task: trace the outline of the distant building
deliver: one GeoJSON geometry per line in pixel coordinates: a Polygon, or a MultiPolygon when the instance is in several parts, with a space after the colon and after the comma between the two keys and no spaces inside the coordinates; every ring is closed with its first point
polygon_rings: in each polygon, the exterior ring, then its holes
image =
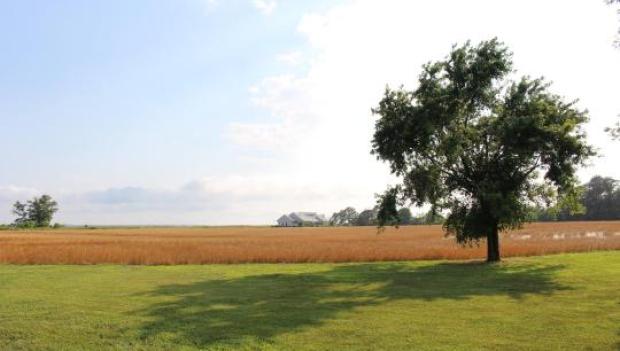
{"type": "Polygon", "coordinates": [[[287,215],[286,214],[277,219],[278,226],[284,227],[307,226],[315,226],[324,224],[327,221],[324,215],[313,212],[293,212],[287,215]]]}

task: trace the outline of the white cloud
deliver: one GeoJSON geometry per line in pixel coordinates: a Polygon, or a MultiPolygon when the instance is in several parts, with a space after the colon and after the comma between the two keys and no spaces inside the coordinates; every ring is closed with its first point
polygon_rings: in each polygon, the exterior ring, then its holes
{"type": "Polygon", "coordinates": [[[274,0],[252,0],[252,3],[256,9],[257,9],[262,13],[266,15],[270,15],[275,9],[278,3],[274,0]]]}
{"type": "Polygon", "coordinates": [[[293,51],[282,53],[276,56],[276,60],[287,65],[293,66],[297,66],[301,63],[303,59],[302,54],[300,51],[296,50],[294,51],[293,51]]]}
{"type": "Polygon", "coordinates": [[[619,148],[602,132],[605,125],[611,125],[620,109],[620,102],[615,95],[620,87],[620,51],[611,46],[617,23],[614,12],[602,3],[584,1],[580,2],[498,1],[489,0],[436,2],[353,0],[322,13],[305,14],[297,27],[313,53],[308,59],[309,67],[306,73],[266,77],[251,89],[251,100],[271,117],[263,123],[231,123],[232,140],[247,146],[273,149],[278,163],[289,165],[286,169],[264,170],[269,173],[286,174],[290,178],[304,177],[320,179],[328,185],[346,184],[353,179],[361,184],[359,190],[367,200],[366,204],[353,198],[332,204],[334,208],[350,203],[356,206],[366,206],[372,202],[372,194],[381,191],[391,180],[386,167],[369,155],[374,119],[369,110],[380,100],[385,85],[414,87],[422,65],[429,61],[443,58],[454,43],[475,42],[496,37],[505,42],[515,52],[514,61],[519,74],[545,77],[555,82],[551,89],[569,99],[581,98],[580,106],[589,108],[592,118],[589,128],[590,141],[606,151],[606,158],[595,160],[595,167],[581,171],[584,181],[595,172],[620,178],[620,154],[611,152],[619,148]]]}
{"type": "MultiPolygon", "coordinates": [[[[364,185],[354,180],[345,184],[333,184],[318,178],[304,177],[293,178],[283,175],[265,174],[255,174],[215,177],[206,177],[194,180],[176,188],[168,189],[133,187],[112,188],[80,193],[60,193],[51,195],[58,201],[60,210],[55,218],[58,222],[77,225],[144,224],[223,224],[273,224],[280,215],[295,210],[320,211],[330,216],[334,203],[348,202],[353,199],[366,203],[367,199],[363,191],[364,185]]],[[[7,209],[6,213],[0,214],[0,222],[12,222],[10,214],[11,204],[19,199],[23,201],[40,194],[37,190],[17,187],[0,187],[0,206],[7,209]]]]}
{"type": "MultiPolygon", "coordinates": [[[[618,27],[614,10],[597,1],[506,1],[484,0],[435,2],[431,1],[388,0],[384,1],[359,0],[347,2],[322,13],[304,14],[296,30],[305,37],[306,45],[277,57],[285,69],[298,73],[299,67],[291,67],[303,49],[307,69],[303,74],[293,73],[265,77],[249,88],[249,97],[262,117],[249,122],[234,122],[229,125],[228,137],[252,158],[256,149],[271,151],[249,169],[240,164],[238,175],[201,178],[172,189],[116,188],[80,194],[58,194],[61,209],[59,220],[69,223],[136,224],[229,224],[270,223],[281,213],[298,210],[320,211],[326,214],[350,204],[360,209],[373,205],[373,193],[382,191],[392,181],[386,166],[368,154],[375,121],[369,110],[380,100],[385,85],[414,87],[422,64],[445,56],[453,43],[471,40],[475,42],[497,36],[508,44],[515,53],[515,65],[520,74],[543,75],[555,82],[552,89],[570,99],[581,98],[580,105],[589,109],[592,117],[589,129],[590,140],[606,152],[606,157],[596,160],[595,167],[581,173],[585,178],[594,173],[620,178],[618,143],[614,143],[602,132],[605,126],[613,124],[620,109],[617,93],[620,89],[620,51],[611,46],[618,27]]],[[[35,195],[37,190],[0,187],[0,197],[9,202],[35,195]]],[[[254,5],[266,14],[271,13],[276,6],[274,1],[254,1],[254,5]]]]}
{"type": "Polygon", "coordinates": [[[201,0],[201,3],[203,7],[206,14],[209,14],[213,12],[219,5],[219,1],[217,0],[201,0]]]}
{"type": "Polygon", "coordinates": [[[305,134],[316,127],[313,124],[315,117],[310,115],[311,111],[306,108],[309,103],[307,93],[307,80],[298,78],[292,75],[280,75],[266,78],[258,84],[250,87],[251,100],[256,106],[264,109],[269,112],[272,122],[264,123],[247,123],[232,122],[229,127],[229,138],[238,144],[263,149],[268,149],[280,152],[290,149],[291,145],[299,140],[301,134],[305,134]]]}
{"type": "Polygon", "coordinates": [[[30,199],[35,196],[40,194],[37,189],[25,187],[20,187],[12,185],[8,186],[0,186],[0,203],[4,203],[8,202],[13,203],[16,201],[21,201],[23,202],[30,199]]]}
{"type": "Polygon", "coordinates": [[[292,142],[292,134],[295,127],[280,123],[267,124],[261,123],[231,123],[229,130],[229,138],[237,144],[248,147],[255,147],[259,149],[275,150],[284,148],[292,142]]]}
{"type": "Polygon", "coordinates": [[[33,188],[16,186],[14,185],[10,185],[6,186],[0,186],[0,195],[13,194],[30,194],[37,193],[37,190],[33,188]]]}
{"type": "Polygon", "coordinates": [[[13,222],[12,209],[13,204],[17,201],[24,202],[31,199],[35,196],[41,195],[40,191],[33,188],[16,186],[12,185],[6,186],[0,186],[0,224],[5,223],[13,222]]]}

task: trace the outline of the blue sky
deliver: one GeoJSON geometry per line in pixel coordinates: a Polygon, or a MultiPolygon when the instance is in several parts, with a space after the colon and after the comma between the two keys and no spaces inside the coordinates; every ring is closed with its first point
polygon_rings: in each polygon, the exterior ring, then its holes
{"type": "Polygon", "coordinates": [[[233,171],[238,157],[224,139],[224,131],[229,120],[254,118],[247,88],[263,76],[280,73],[274,56],[292,46],[304,46],[294,29],[304,8],[299,1],[297,7],[278,6],[278,16],[267,16],[257,11],[248,0],[219,4],[212,9],[205,1],[114,1],[96,2],[64,1],[18,1],[2,3],[0,29],[3,53],[0,57],[0,93],[4,135],[1,146],[6,150],[5,161],[13,169],[0,175],[0,183],[25,184],[49,189],[69,187],[78,191],[100,185],[102,173],[113,186],[123,186],[127,182],[148,186],[161,186],[179,181],[177,177],[191,177],[195,174],[233,171]],[[53,172],[48,179],[40,175],[53,172]]]}
{"type": "Polygon", "coordinates": [[[619,22],[613,8],[600,1],[504,1],[476,0],[464,5],[457,1],[442,5],[429,1],[288,1],[266,0],[88,1],[0,1],[0,113],[2,161],[0,176],[0,222],[9,222],[11,202],[47,192],[61,201],[59,221],[75,224],[196,224],[271,223],[282,211],[313,210],[328,213],[349,204],[361,208],[373,205],[373,195],[392,181],[385,167],[368,154],[373,121],[369,110],[379,100],[384,84],[413,86],[421,63],[443,57],[454,42],[500,37],[515,51],[515,64],[520,74],[544,75],[554,82],[555,91],[570,98],[580,98],[593,117],[587,132],[605,155],[579,174],[585,179],[596,173],[620,178],[618,147],[601,132],[619,114],[620,51],[611,46],[619,22]]]}

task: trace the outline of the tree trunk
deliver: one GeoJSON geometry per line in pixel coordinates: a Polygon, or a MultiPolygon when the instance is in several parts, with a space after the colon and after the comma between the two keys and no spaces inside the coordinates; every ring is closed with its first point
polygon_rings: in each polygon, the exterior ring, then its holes
{"type": "Polygon", "coordinates": [[[500,262],[499,239],[498,226],[494,225],[493,229],[491,230],[487,236],[487,262],[500,262]]]}

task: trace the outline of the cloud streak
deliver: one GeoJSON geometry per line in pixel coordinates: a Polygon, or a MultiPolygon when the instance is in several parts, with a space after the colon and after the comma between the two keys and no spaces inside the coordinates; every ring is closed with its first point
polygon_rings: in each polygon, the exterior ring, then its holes
{"type": "Polygon", "coordinates": [[[265,15],[270,15],[275,9],[278,3],[274,0],[252,0],[252,3],[255,8],[265,15]]]}
{"type": "MultiPolygon", "coordinates": [[[[612,150],[616,147],[603,132],[605,126],[611,124],[619,108],[614,94],[620,87],[620,66],[616,63],[618,52],[608,44],[609,28],[614,27],[614,21],[592,21],[585,27],[573,25],[585,18],[614,17],[603,4],[576,2],[562,5],[562,16],[557,16],[558,6],[552,2],[542,4],[534,0],[501,2],[490,0],[435,2],[356,0],[333,7],[325,12],[304,14],[296,29],[305,39],[306,47],[294,48],[288,52],[308,52],[308,68],[302,74],[291,68],[291,72],[265,77],[251,88],[250,99],[258,109],[269,114],[264,122],[232,122],[229,126],[230,140],[243,147],[272,150],[278,163],[288,165],[288,169],[273,171],[293,178],[305,176],[324,179],[327,184],[344,184],[355,178],[365,185],[361,190],[369,199],[391,181],[387,169],[369,154],[374,122],[371,110],[380,100],[385,86],[415,88],[422,65],[428,61],[444,58],[453,43],[476,42],[497,36],[513,50],[518,75],[545,76],[554,82],[552,90],[571,99],[581,97],[580,106],[590,110],[592,118],[589,128],[590,140],[604,150],[612,150]],[[599,64],[592,66],[592,57],[597,57],[599,64]],[[523,26],[522,18],[529,18],[527,26],[523,26]]],[[[595,167],[580,172],[584,181],[595,173],[620,177],[617,167],[612,167],[620,161],[620,156],[607,153],[606,158],[595,160],[595,167]]],[[[279,58],[286,70],[288,57],[284,55],[279,58]]]]}
{"type": "MultiPolygon", "coordinates": [[[[246,176],[206,177],[188,182],[174,189],[165,189],[138,187],[111,188],[80,193],[67,193],[51,194],[59,203],[60,210],[55,220],[63,223],[79,225],[86,224],[95,225],[128,224],[204,224],[273,224],[279,215],[295,210],[311,210],[330,214],[334,203],[341,203],[357,197],[361,201],[368,200],[362,195],[363,184],[352,182],[342,186],[311,179],[289,179],[284,177],[268,175],[248,175],[246,176]]],[[[11,222],[10,207],[13,202],[19,200],[26,200],[41,193],[34,189],[25,189],[14,187],[0,187],[0,208],[5,208],[6,212],[0,213],[0,222],[11,222]]]]}
{"type": "MultiPolygon", "coordinates": [[[[386,165],[377,161],[370,153],[375,118],[370,111],[381,98],[385,86],[414,88],[422,64],[445,56],[453,43],[469,40],[476,42],[497,36],[515,52],[515,65],[520,74],[545,75],[554,82],[552,90],[569,98],[581,98],[580,107],[589,108],[592,118],[588,132],[590,141],[607,152],[607,157],[595,160],[595,167],[581,173],[583,180],[596,173],[620,178],[620,154],[611,154],[617,147],[602,130],[613,123],[620,108],[616,95],[620,87],[620,66],[616,63],[620,52],[610,45],[610,40],[617,28],[615,14],[602,3],[585,1],[577,2],[504,1],[484,0],[438,2],[399,0],[382,1],[352,0],[321,12],[302,14],[296,28],[303,42],[297,47],[291,47],[274,57],[280,65],[275,74],[262,76],[249,88],[248,99],[254,107],[249,116],[229,121],[225,128],[227,147],[232,146],[232,160],[253,159],[251,166],[242,162],[223,170],[216,177],[204,173],[188,176],[195,179],[168,189],[133,186],[108,187],[104,179],[100,190],[69,193],[49,193],[60,202],[59,222],[80,224],[269,224],[281,214],[293,211],[318,211],[326,214],[349,205],[361,209],[373,205],[373,195],[394,181],[386,165]],[[527,18],[528,26],[523,26],[523,18],[527,18]]],[[[44,190],[13,186],[0,187],[0,221],[10,221],[10,206],[14,201],[28,199],[44,190]]],[[[247,10],[254,11],[250,6],[266,15],[273,14],[277,6],[274,0],[257,0],[242,6],[247,10]]],[[[207,5],[216,6],[218,2],[204,0],[207,5]]],[[[110,184],[125,184],[122,179],[110,184]]]]}

